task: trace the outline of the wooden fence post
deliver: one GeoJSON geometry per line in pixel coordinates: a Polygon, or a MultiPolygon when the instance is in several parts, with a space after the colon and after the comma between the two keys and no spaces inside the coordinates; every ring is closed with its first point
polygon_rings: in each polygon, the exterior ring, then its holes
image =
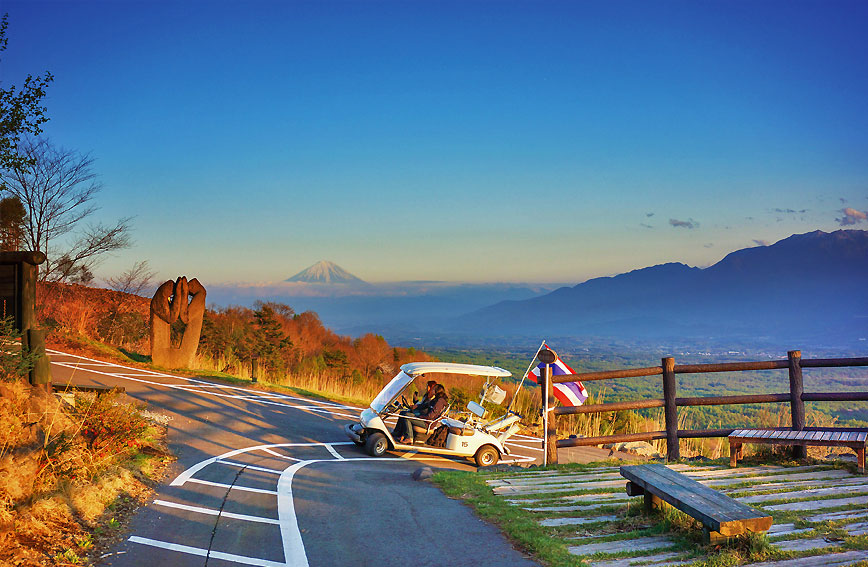
{"type": "MultiPolygon", "coordinates": [[[[790,386],[790,393],[792,424],[792,431],[800,431],[804,430],[805,424],[805,414],[804,403],[802,399],[803,389],[803,380],[801,364],[801,350],[788,351],[788,363],[790,386]]],[[[793,452],[794,458],[806,458],[808,449],[804,446],[793,446],[793,452]]]]}
{"type": "Polygon", "coordinates": [[[675,359],[671,357],[662,358],[663,391],[664,393],[664,412],[667,442],[667,461],[670,462],[679,460],[680,456],[678,434],[678,419],[676,401],[676,383],[674,369],[675,363],[675,359]]]}

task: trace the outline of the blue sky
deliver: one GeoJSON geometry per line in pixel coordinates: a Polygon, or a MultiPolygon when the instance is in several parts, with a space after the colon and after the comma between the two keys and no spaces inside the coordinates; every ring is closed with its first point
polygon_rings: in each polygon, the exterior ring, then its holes
{"type": "Polygon", "coordinates": [[[282,280],[324,258],[367,280],[528,281],[574,282],[668,261],[706,266],[737,249],[807,231],[868,227],[868,111],[868,5],[864,2],[326,2],[153,2],[1,0],[0,11],[10,13],[9,46],[2,59],[2,83],[18,85],[25,74],[49,70],[56,76],[46,101],[51,120],[44,130],[56,144],[91,153],[104,187],[98,201],[105,221],[134,215],[134,247],[102,263],[97,274],[111,276],[146,258],[162,279],[184,274],[209,282],[282,280]]]}

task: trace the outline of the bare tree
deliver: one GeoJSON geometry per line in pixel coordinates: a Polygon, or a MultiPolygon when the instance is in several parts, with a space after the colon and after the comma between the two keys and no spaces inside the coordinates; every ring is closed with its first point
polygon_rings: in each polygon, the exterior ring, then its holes
{"type": "Polygon", "coordinates": [[[139,295],[147,288],[156,274],[150,267],[147,260],[134,263],[132,267],[118,276],[107,279],[106,282],[111,289],[128,294],[139,295]]]}
{"type": "Polygon", "coordinates": [[[41,271],[41,279],[60,281],[84,279],[103,254],[130,246],[130,218],[121,218],[114,225],[90,224],[81,228],[83,222],[97,210],[92,200],[102,187],[92,169],[93,159],[88,155],[54,146],[48,140],[28,138],[19,145],[19,152],[29,165],[1,170],[2,193],[19,198],[27,213],[24,235],[24,244],[27,249],[44,252],[48,259],[41,271]]]}

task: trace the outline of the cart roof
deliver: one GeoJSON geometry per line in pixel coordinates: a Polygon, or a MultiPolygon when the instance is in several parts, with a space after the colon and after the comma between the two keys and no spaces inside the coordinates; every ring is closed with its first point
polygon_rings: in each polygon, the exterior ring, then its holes
{"type": "Polygon", "coordinates": [[[510,372],[499,367],[465,364],[442,362],[417,362],[402,365],[400,369],[407,374],[414,377],[424,374],[429,373],[460,374],[479,376],[496,377],[507,377],[512,376],[510,372]]]}

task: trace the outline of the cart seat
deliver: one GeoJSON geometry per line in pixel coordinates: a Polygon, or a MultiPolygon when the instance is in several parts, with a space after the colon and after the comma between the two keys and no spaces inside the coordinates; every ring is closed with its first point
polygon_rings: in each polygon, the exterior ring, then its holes
{"type": "MultiPolygon", "coordinates": [[[[434,425],[441,421],[440,420],[441,416],[447,415],[450,408],[452,404],[447,404],[439,415],[432,420],[427,422],[425,427],[413,424],[413,429],[414,433],[423,434],[429,434],[435,429],[434,425]]],[[[447,417],[442,420],[446,421],[447,417]]]]}
{"type": "Polygon", "coordinates": [[[462,436],[472,436],[475,430],[471,427],[467,427],[466,423],[458,420],[447,418],[443,418],[442,423],[448,427],[448,431],[452,434],[462,436]]]}

